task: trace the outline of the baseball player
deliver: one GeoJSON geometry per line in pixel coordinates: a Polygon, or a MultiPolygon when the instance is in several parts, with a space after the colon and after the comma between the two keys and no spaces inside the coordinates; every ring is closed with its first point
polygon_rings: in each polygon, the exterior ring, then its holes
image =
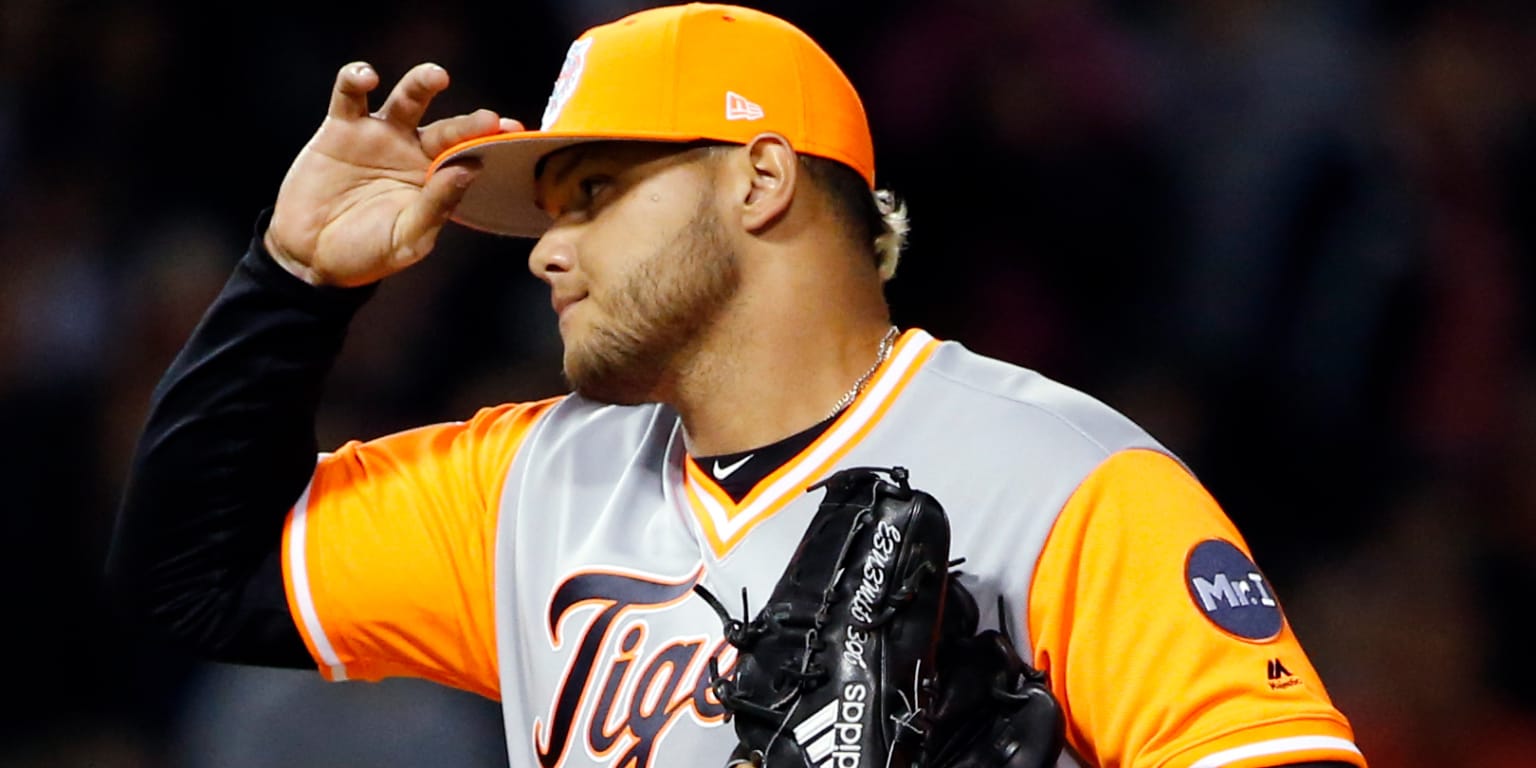
{"type": "Polygon", "coordinates": [[[361,62],[340,69],[324,122],[295,160],[244,258],[156,390],[119,518],[110,570],[123,604],[196,653],[227,662],[314,668],[333,682],[414,675],[500,700],[512,765],[634,767],[720,764],[736,742],[709,679],[735,655],[696,585],[722,596],[768,596],[817,507],[811,485],[841,467],[901,465],[947,509],[964,585],[1048,681],[1066,716],[1065,766],[1365,766],[1346,718],[1334,707],[1240,533],[1184,464],[1145,432],[1100,402],[1042,376],[890,322],[881,286],[894,273],[906,224],[903,208],[876,187],[871,137],[858,96],[838,66],[806,35],[781,19],[741,7],[695,4],[647,10],[586,32],[570,47],[537,131],[485,110],[419,125],[449,74],[430,63],[408,71],[375,111],[368,104],[381,76],[361,62]],[[462,420],[319,451],[312,428],[324,378],[371,287],[425,257],[447,220],[488,232],[538,239],[528,266],[551,290],[572,394],[537,402],[492,405],[462,420]]]}

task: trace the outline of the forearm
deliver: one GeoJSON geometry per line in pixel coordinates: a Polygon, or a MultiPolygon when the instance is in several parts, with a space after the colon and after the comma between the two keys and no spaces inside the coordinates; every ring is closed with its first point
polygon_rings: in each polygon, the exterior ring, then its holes
{"type": "Polygon", "coordinates": [[[350,319],[372,290],[315,289],[284,272],[261,250],[259,231],[249,250],[155,390],[119,512],[108,574],[121,609],[204,656],[257,663],[308,664],[308,659],[285,611],[278,560],[284,515],[303,490],[313,469],[317,451],[313,423],[324,379],[340,349],[350,319]]]}

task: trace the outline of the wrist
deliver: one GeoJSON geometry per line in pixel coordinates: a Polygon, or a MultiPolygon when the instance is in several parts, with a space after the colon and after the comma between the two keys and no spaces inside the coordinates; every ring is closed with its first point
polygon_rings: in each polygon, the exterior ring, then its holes
{"type": "Polygon", "coordinates": [[[263,247],[273,262],[293,276],[313,286],[320,286],[324,284],[318,273],[307,265],[291,256],[287,252],[274,238],[269,227],[263,234],[261,242],[263,247]]]}

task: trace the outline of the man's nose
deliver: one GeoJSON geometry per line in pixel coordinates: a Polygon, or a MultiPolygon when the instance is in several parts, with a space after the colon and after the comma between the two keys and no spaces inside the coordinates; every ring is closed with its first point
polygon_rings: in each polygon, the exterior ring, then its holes
{"type": "Polygon", "coordinates": [[[533,275],[549,283],[553,274],[571,271],[575,260],[575,248],[568,238],[563,236],[558,227],[546,231],[531,250],[529,257],[529,268],[533,275]]]}

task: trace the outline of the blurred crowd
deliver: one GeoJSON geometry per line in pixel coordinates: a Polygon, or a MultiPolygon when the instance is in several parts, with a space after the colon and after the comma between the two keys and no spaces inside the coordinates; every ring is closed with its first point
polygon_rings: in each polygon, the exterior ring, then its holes
{"type": "MultiPolygon", "coordinates": [[[[1527,2],[1394,0],[791,0],[755,4],[803,26],[843,64],[866,99],[883,182],[911,204],[912,245],[889,292],[895,318],[1090,391],[1138,420],[1187,461],[1240,526],[1373,766],[1536,765],[1536,668],[1525,653],[1536,580],[1536,7],[1527,2]]],[[[328,686],[312,673],[201,665],[165,653],[113,620],[99,581],[117,499],[152,387],[244,249],[291,159],[321,119],[337,67],[368,59],[389,82],[418,60],[442,63],[455,77],[435,116],[487,106],[534,122],[570,40],[584,28],[654,3],[614,0],[254,5],[0,0],[0,435],[3,439],[0,583],[8,589],[0,766],[473,766],[506,764],[493,703],[412,681],[328,686]]],[[[470,414],[477,406],[562,392],[558,341],[543,288],[525,272],[528,244],[451,228],[430,260],[386,284],[360,315],[330,385],[319,428],[322,446],[470,414]]]]}

